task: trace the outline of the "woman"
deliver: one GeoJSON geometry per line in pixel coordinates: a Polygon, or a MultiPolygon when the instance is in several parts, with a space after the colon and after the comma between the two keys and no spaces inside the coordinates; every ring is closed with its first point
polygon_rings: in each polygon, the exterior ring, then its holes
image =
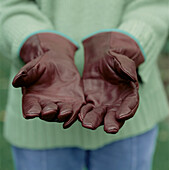
{"type": "MultiPolygon", "coordinates": [[[[0,33],[1,40],[0,45],[1,53],[13,61],[10,77],[11,81],[19,70],[24,64],[22,60],[29,63],[32,59],[24,60],[25,55],[19,56],[24,50],[24,44],[37,42],[33,35],[42,35],[42,32],[47,34],[52,33],[63,40],[72,44],[74,50],[70,52],[72,57],[74,56],[76,66],[81,75],[83,70],[84,57],[88,54],[83,52],[82,39],[92,33],[101,30],[99,33],[106,33],[105,29],[116,29],[110,32],[120,33],[136,43],[139,48],[139,52],[144,58],[144,64],[138,65],[137,72],[140,80],[139,89],[140,102],[139,107],[135,116],[123,125],[124,121],[132,116],[132,114],[125,119],[121,119],[116,130],[107,132],[114,133],[121,129],[116,135],[106,133],[100,125],[94,126],[91,125],[90,119],[87,119],[87,123],[83,123],[82,115],[78,115],[85,129],[79,121],[73,122],[77,119],[77,115],[69,121],[62,115],[59,121],[67,122],[64,127],[68,127],[73,124],[69,129],[63,129],[61,124],[54,122],[47,122],[43,120],[51,121],[51,117],[45,116],[27,121],[22,117],[21,104],[22,95],[20,89],[15,89],[10,85],[5,128],[5,137],[11,143],[16,169],[21,170],[27,169],[31,170],[46,169],[50,170],[57,169],[81,169],[85,166],[92,170],[108,169],[143,170],[150,170],[157,134],[157,124],[162,120],[168,116],[168,108],[167,101],[159,74],[157,63],[157,58],[164,44],[168,31],[167,0],[140,0],[136,1],[132,0],[126,1],[121,0],[115,1],[88,1],[59,1],[45,0],[41,1],[21,0],[0,0],[0,7],[1,14],[0,19],[1,28],[0,33]],[[75,40],[80,46],[79,50],[75,52],[75,40]],[[97,129],[93,131],[87,128],[97,129]],[[30,40],[33,36],[33,41],[30,40]]],[[[80,103],[73,113],[84,113],[84,111],[79,111],[82,105],[84,106],[87,99],[84,100],[83,87],[84,84],[84,93],[86,93],[85,87],[87,86],[84,80],[82,85],[78,86],[80,99],[80,103]]],[[[71,60],[65,59],[70,61],[67,68],[73,67],[73,72],[79,77],[75,80],[81,81],[71,60]]],[[[53,44],[58,44],[56,52],[64,47],[59,48],[59,41],[53,44]]],[[[16,83],[15,78],[13,84],[17,87],[22,85],[16,83]]],[[[29,116],[25,118],[37,117],[38,115],[29,116]]],[[[96,38],[93,45],[103,42],[98,43],[96,38]]],[[[29,105],[26,99],[26,102],[25,107],[29,105]]],[[[34,106],[34,101],[29,106],[34,106]]],[[[23,94],[25,94],[24,88],[22,88],[23,94]]],[[[30,50],[34,51],[32,45],[30,50]]],[[[90,69],[85,67],[85,71],[90,69]]],[[[46,43],[45,39],[42,43],[46,43]]],[[[119,49],[116,53],[120,53],[119,49]]],[[[104,49],[99,47],[97,49],[104,49]]],[[[60,70],[64,64],[61,65],[60,70]]],[[[40,37],[40,40],[44,39],[40,37]]]]}

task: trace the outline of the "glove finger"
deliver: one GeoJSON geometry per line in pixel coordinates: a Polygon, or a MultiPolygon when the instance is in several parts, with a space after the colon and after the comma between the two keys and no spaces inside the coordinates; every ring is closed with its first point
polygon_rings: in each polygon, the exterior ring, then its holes
{"type": "Polygon", "coordinates": [[[121,78],[133,81],[134,83],[137,79],[136,66],[133,60],[132,60],[128,57],[124,55],[116,53],[112,51],[109,51],[112,57],[109,57],[108,60],[109,66],[113,68],[112,69],[116,71],[121,78]],[[112,60],[113,58],[113,62],[112,60]]]}
{"type": "Polygon", "coordinates": [[[73,111],[71,117],[63,124],[63,128],[65,129],[68,128],[77,120],[78,116],[79,113],[82,105],[81,103],[77,104],[77,103],[73,105],[73,111]]]}
{"type": "Polygon", "coordinates": [[[51,102],[47,104],[46,103],[46,107],[45,105],[40,116],[41,119],[43,120],[50,121],[54,121],[56,117],[58,111],[58,107],[55,103],[51,102]]]}
{"type": "Polygon", "coordinates": [[[118,132],[121,127],[123,126],[124,122],[124,121],[117,120],[116,117],[116,112],[111,109],[109,109],[106,114],[104,120],[104,130],[105,132],[114,134],[118,132]]]}
{"type": "Polygon", "coordinates": [[[93,129],[93,130],[100,126],[102,124],[106,111],[106,109],[102,107],[99,107],[95,108],[91,111],[87,113],[82,122],[82,126],[86,128],[93,129]]]}
{"type": "Polygon", "coordinates": [[[20,70],[16,75],[13,80],[12,84],[14,87],[18,87],[29,86],[38,79],[39,79],[39,78],[43,72],[45,68],[39,69],[39,65],[36,65],[39,60],[39,58],[37,58],[28,63],[20,69],[20,70]]]}
{"type": "Polygon", "coordinates": [[[89,103],[85,105],[81,108],[79,115],[78,113],[78,117],[81,122],[82,122],[86,114],[92,110],[94,106],[92,106],[94,105],[89,103]]]}
{"type": "Polygon", "coordinates": [[[73,111],[72,106],[71,104],[63,103],[59,103],[57,104],[59,107],[59,113],[57,117],[57,121],[59,122],[63,122],[67,120],[72,114],[73,111]]]}
{"type": "Polygon", "coordinates": [[[116,118],[120,120],[125,120],[129,119],[134,116],[135,113],[138,107],[139,103],[139,98],[138,91],[136,88],[132,90],[128,96],[125,96],[127,97],[123,99],[123,102],[122,102],[120,107],[119,108],[116,113],[116,118]]]}
{"type": "Polygon", "coordinates": [[[23,95],[22,104],[23,115],[25,119],[31,119],[37,117],[39,117],[42,109],[39,102],[38,103],[38,99],[34,97],[30,96],[24,96],[23,95]]]}

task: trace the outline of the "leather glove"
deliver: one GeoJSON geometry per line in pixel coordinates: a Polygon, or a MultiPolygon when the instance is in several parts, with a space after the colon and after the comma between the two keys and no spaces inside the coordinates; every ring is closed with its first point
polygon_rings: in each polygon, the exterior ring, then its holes
{"type": "Polygon", "coordinates": [[[64,122],[63,127],[67,128],[73,124],[77,120],[77,116],[79,111],[81,107],[84,102],[84,94],[82,88],[82,82],[80,76],[76,67],[74,63],[74,55],[77,48],[73,43],[63,36],[52,33],[39,33],[32,36],[25,42],[20,51],[20,56],[26,64],[26,65],[22,67],[18,74],[15,77],[13,81],[13,87],[22,87],[22,91],[23,95],[22,100],[22,106],[23,114],[24,118],[29,119],[33,118],[38,117],[43,120],[50,121],[64,122]]]}
{"type": "Polygon", "coordinates": [[[127,119],[131,118],[135,113],[138,107],[139,103],[139,97],[138,90],[139,86],[138,82],[136,69],[144,60],[144,58],[139,47],[135,41],[131,38],[123,33],[115,32],[106,32],[98,33],[88,38],[83,41],[85,56],[85,64],[84,68],[83,77],[84,91],[87,105],[83,106],[79,114],[79,118],[83,126],[90,129],[95,129],[101,125],[104,125],[104,130],[108,133],[117,133],[127,119]]]}

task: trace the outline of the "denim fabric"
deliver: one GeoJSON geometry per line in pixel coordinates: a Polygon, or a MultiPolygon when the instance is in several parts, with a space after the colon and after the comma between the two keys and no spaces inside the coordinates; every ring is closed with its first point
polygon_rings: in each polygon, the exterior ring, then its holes
{"type": "Polygon", "coordinates": [[[82,170],[86,166],[90,170],[151,170],[152,160],[155,148],[156,140],[158,132],[158,127],[154,127],[153,129],[143,134],[137,136],[114,142],[96,150],[85,150],[78,148],[59,148],[43,150],[35,150],[20,148],[12,146],[13,156],[16,168],[16,170],[82,170]]]}

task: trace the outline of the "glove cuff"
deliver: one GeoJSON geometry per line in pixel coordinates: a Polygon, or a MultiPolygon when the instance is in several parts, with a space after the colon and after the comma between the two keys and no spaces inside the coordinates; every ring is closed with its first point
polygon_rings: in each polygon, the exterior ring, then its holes
{"type": "Polygon", "coordinates": [[[91,35],[92,36],[89,36],[85,39],[83,39],[83,42],[85,54],[86,59],[85,57],[86,62],[93,62],[100,58],[105,57],[110,51],[115,53],[124,55],[128,57],[134,61],[137,67],[142,63],[144,62],[144,56],[140,47],[136,41],[128,35],[124,34],[125,33],[114,31],[108,30],[106,31],[101,31],[91,35]]]}
{"type": "Polygon", "coordinates": [[[62,53],[67,53],[67,56],[74,58],[74,54],[75,52],[78,48],[77,43],[76,43],[70,38],[66,36],[63,35],[65,34],[61,34],[53,32],[40,32],[42,33],[37,33],[31,36],[25,41],[21,47],[20,52],[20,56],[22,60],[26,63],[27,63],[32,60],[43,55],[48,51],[58,51],[62,53]]]}

